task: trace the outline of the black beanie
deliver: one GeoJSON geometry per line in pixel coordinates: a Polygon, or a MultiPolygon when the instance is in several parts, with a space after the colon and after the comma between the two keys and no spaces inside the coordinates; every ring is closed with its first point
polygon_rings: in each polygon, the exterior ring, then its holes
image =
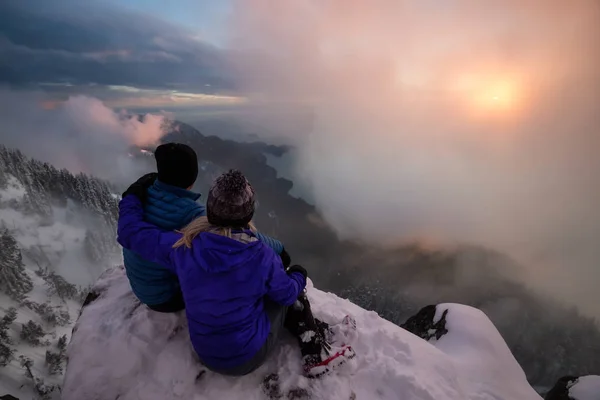
{"type": "Polygon", "coordinates": [[[210,188],[207,200],[207,217],[209,222],[214,225],[228,227],[246,227],[253,217],[255,204],[255,193],[253,188],[243,174],[237,170],[231,170],[218,177],[210,188]]]}
{"type": "Polygon", "coordinates": [[[198,174],[198,165],[197,156],[194,150],[190,147],[184,144],[178,143],[166,143],[157,147],[154,153],[157,165],[158,175],[158,180],[166,184],[186,189],[193,185],[197,178],[198,174]]]}

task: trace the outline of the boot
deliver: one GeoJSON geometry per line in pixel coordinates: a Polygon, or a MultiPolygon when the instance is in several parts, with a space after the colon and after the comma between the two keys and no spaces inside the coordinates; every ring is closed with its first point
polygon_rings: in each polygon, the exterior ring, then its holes
{"type": "Polygon", "coordinates": [[[314,318],[308,299],[305,294],[302,294],[294,305],[288,309],[288,313],[286,314],[285,327],[298,339],[302,356],[305,374],[309,377],[314,378],[322,376],[328,373],[340,365],[344,364],[346,360],[354,357],[354,352],[350,346],[343,346],[332,351],[330,342],[327,340],[328,330],[327,324],[314,318]]]}

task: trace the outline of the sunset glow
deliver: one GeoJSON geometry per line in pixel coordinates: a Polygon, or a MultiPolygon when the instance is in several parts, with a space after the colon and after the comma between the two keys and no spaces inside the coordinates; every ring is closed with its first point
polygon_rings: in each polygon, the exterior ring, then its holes
{"type": "Polygon", "coordinates": [[[504,76],[466,75],[458,78],[451,86],[451,90],[456,92],[461,99],[465,104],[468,113],[486,116],[513,116],[523,111],[525,107],[525,95],[526,89],[518,78],[511,76],[504,76]]]}

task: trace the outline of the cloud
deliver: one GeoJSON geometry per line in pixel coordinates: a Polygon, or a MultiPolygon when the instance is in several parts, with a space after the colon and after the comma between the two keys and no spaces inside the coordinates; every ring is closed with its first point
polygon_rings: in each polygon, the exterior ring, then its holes
{"type": "Polygon", "coordinates": [[[239,86],[251,104],[260,104],[263,110],[255,115],[263,126],[283,132],[295,126],[282,118],[283,112],[311,109],[310,127],[288,137],[298,145],[296,176],[308,182],[318,207],[342,236],[389,244],[417,237],[440,241],[480,243],[509,253],[528,266],[522,276],[530,284],[578,304],[586,311],[597,314],[600,252],[595,242],[600,232],[600,158],[595,154],[600,147],[600,23],[599,4],[592,1],[566,3],[559,0],[522,2],[517,0],[480,2],[474,0],[454,1],[296,1],[276,2],[258,0],[237,2],[231,24],[230,44],[239,86]]]}
{"type": "Polygon", "coordinates": [[[147,170],[147,165],[140,165],[129,156],[130,145],[145,146],[155,144],[164,133],[164,116],[147,114],[141,118],[113,111],[97,99],[83,96],[70,97],[66,102],[48,102],[48,96],[38,92],[26,92],[0,89],[0,119],[2,123],[0,130],[0,143],[8,147],[17,148],[29,156],[50,163],[60,168],[66,168],[73,172],[82,172],[92,174],[119,184],[126,184],[147,170]]]}
{"type": "Polygon", "coordinates": [[[189,91],[201,89],[205,93],[209,86],[213,91],[231,88],[231,81],[228,76],[223,54],[218,48],[200,40],[191,32],[145,14],[136,13],[95,1],[60,0],[52,3],[29,0],[9,1],[0,2],[0,81],[16,86],[31,85],[41,82],[66,82],[76,85],[93,83],[103,85],[124,85],[155,88],[185,88],[189,91]]]}

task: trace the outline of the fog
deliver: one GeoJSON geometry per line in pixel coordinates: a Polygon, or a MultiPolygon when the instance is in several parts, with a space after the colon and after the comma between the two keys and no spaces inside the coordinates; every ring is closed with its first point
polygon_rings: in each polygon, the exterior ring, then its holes
{"type": "Polygon", "coordinates": [[[600,158],[595,154],[600,147],[600,1],[565,2],[560,0],[504,1],[418,1],[378,0],[369,2],[340,0],[271,2],[266,0],[238,1],[231,16],[228,43],[231,64],[244,95],[257,110],[247,120],[288,137],[299,147],[294,176],[307,182],[317,206],[341,236],[391,245],[415,238],[437,243],[477,243],[508,253],[526,266],[521,277],[529,284],[575,304],[590,315],[600,316],[600,294],[594,289],[600,277],[600,247],[596,244],[600,229],[600,158]],[[286,117],[297,111],[311,111],[310,126],[300,133],[286,117]]]}
{"type": "Polygon", "coordinates": [[[27,156],[50,163],[59,168],[66,168],[75,173],[82,172],[106,179],[117,184],[125,185],[145,171],[146,165],[138,165],[128,154],[130,145],[146,146],[156,143],[164,133],[163,128],[164,116],[148,113],[141,121],[136,117],[108,108],[99,99],[83,96],[71,96],[64,102],[57,102],[42,92],[34,92],[0,89],[0,143],[8,147],[21,149],[27,156]]]}

